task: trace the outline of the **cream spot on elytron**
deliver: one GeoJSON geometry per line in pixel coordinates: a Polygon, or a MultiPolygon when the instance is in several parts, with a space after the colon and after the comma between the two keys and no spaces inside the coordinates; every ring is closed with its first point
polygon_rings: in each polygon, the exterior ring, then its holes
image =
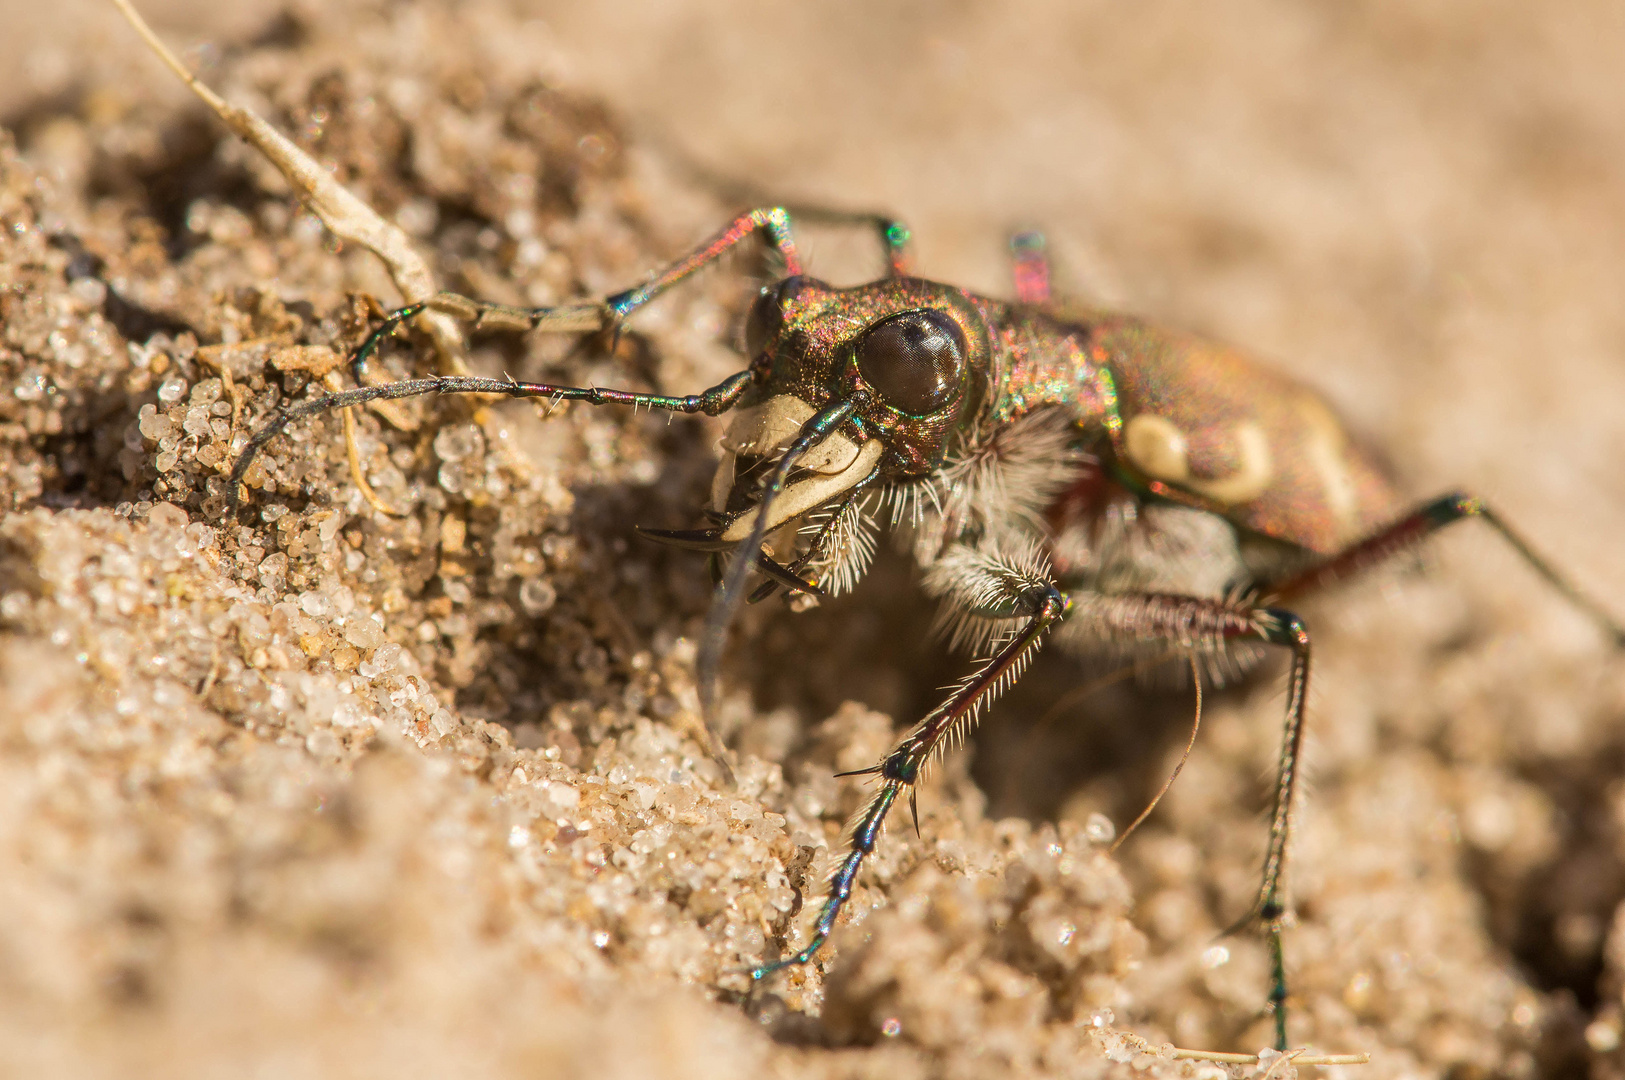
{"type": "Polygon", "coordinates": [[[1355,536],[1360,527],[1358,492],[1347,465],[1346,440],[1341,426],[1323,403],[1306,398],[1299,402],[1299,411],[1309,429],[1305,446],[1306,457],[1320,479],[1328,507],[1338,527],[1338,536],[1345,541],[1355,536]]]}
{"type": "Polygon", "coordinates": [[[1176,425],[1161,417],[1142,413],[1129,420],[1123,434],[1125,454],[1134,465],[1151,478],[1181,484],[1189,479],[1186,438],[1176,425]]]}
{"type": "Polygon", "coordinates": [[[1125,454],[1134,465],[1151,478],[1177,485],[1222,505],[1239,505],[1255,499],[1267,489],[1273,476],[1272,456],[1266,433],[1256,422],[1248,421],[1233,430],[1240,460],[1240,466],[1228,476],[1212,479],[1194,478],[1190,472],[1185,434],[1166,418],[1142,413],[1129,420],[1124,429],[1125,454]]]}

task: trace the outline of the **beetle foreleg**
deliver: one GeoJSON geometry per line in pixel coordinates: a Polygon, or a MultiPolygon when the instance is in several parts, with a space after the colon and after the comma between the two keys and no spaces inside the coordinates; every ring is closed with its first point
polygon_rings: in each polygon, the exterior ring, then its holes
{"type": "Polygon", "coordinates": [[[829,893],[808,945],[793,956],[753,969],[751,978],[757,982],[786,967],[808,963],[828,940],[840,912],[853,892],[855,879],[864,859],[874,850],[889,811],[906,787],[911,795],[926,766],[952,736],[963,733],[984,705],[1018,675],[1042,639],[1043,634],[1066,614],[1068,600],[1052,585],[1046,584],[1010,598],[1028,616],[1024,625],[906,736],[870,771],[882,777],[879,789],[853,825],[848,852],[830,878],[829,893]]]}
{"type": "Polygon", "coordinates": [[[1025,543],[953,544],[927,568],[922,584],[927,593],[943,599],[935,629],[948,638],[951,648],[980,651],[1009,632],[1012,621],[1028,614],[1025,598],[1045,588],[1052,577],[1047,557],[1040,544],[1032,541],[1025,543]]]}
{"type": "Polygon", "coordinates": [[[1595,622],[1611,637],[1615,646],[1625,646],[1625,628],[1607,612],[1563,577],[1549,562],[1536,553],[1506,521],[1476,497],[1457,492],[1431,500],[1379,531],[1297,574],[1262,587],[1261,594],[1269,597],[1284,598],[1314,590],[1354,575],[1409,548],[1450,524],[1470,518],[1479,518],[1489,523],[1514,551],[1554,589],[1595,622]]]}

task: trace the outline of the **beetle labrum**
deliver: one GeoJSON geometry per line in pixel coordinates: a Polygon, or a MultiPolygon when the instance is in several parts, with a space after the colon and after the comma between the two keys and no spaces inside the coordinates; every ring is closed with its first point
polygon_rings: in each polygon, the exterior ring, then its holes
{"type": "Polygon", "coordinates": [[[753,970],[753,980],[811,960],[826,942],[891,811],[937,753],[971,727],[983,707],[1019,676],[1042,640],[1127,658],[1180,656],[1211,669],[1250,660],[1237,646],[1281,646],[1290,656],[1284,727],[1262,879],[1253,913],[1265,930],[1272,968],[1269,996],[1278,1050],[1287,1048],[1287,989],[1281,936],[1291,917],[1286,875],[1310,670],[1310,632],[1284,602],[1389,558],[1455,520],[1485,519],[1530,566],[1622,644],[1625,630],[1563,579],[1480,500],[1456,492],[1407,509],[1380,468],[1312,390],[1225,347],[1119,315],[1069,308],[1052,301],[1041,242],[1017,237],[1015,303],[994,300],[910,275],[906,229],[887,218],[852,216],[879,228],[891,272],[870,284],[837,289],[804,274],[787,210],[769,207],[742,214],[707,243],[640,286],[601,301],[534,310],[487,304],[448,292],[389,314],[352,356],[356,376],[402,322],[431,309],[492,329],[612,333],[640,307],[758,232],[782,259],[787,274],[756,296],[745,331],[748,366],[703,393],[678,396],[452,375],[374,385],[322,396],[287,409],[253,436],[232,470],[233,497],[258,450],[289,424],[329,409],[434,393],[479,393],[732,416],[702,529],[642,532],[652,539],[733,558],[720,582],[700,660],[702,697],[710,692],[723,633],[753,571],[764,577],[752,599],[779,590],[837,593],[852,588],[868,569],[877,521],[902,532],[955,642],[978,651],[975,668],[872,769],[879,787],[854,824],[810,941],[796,953],[753,970]]]}

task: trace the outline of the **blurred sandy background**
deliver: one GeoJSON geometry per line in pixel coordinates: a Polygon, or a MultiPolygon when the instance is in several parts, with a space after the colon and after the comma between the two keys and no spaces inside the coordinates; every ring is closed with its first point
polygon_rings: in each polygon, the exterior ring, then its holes
{"type": "MultiPolygon", "coordinates": [[[[1420,497],[1457,485],[1484,496],[1612,610],[1624,613],[1625,303],[1625,12],[1613,4],[1395,3],[769,4],[517,3],[514,23],[535,46],[537,76],[604,99],[636,143],[726,206],[736,185],[786,200],[895,211],[915,229],[921,273],[994,293],[1007,292],[1003,240],[1014,227],[1041,227],[1049,237],[1060,289],[1239,343],[1322,388],[1357,429],[1385,449],[1405,489],[1420,497]]],[[[1625,937],[1609,929],[1625,888],[1615,768],[1625,757],[1620,664],[1504,551],[1470,526],[1441,543],[1437,572],[1311,605],[1322,650],[1314,719],[1319,793],[1302,841],[1310,926],[1289,940],[1329,1004],[1315,1038],[1366,1037],[1380,1060],[1356,1076],[1617,1075],[1625,937]],[[1439,960],[1426,943],[1456,936],[1465,952],[1439,960]],[[1482,991],[1495,1001],[1453,1014],[1450,1005],[1482,991]],[[1372,985],[1396,992],[1374,1005],[1372,985]]],[[[1166,1008],[1211,940],[1178,905],[1233,910],[1259,837],[1218,841],[1218,807],[1261,833],[1249,780],[1267,759],[1280,697],[1268,678],[1222,700],[1210,734],[1216,766],[1193,764],[1159,825],[1123,854],[1153,958],[1186,955],[1135,997],[1161,1035],[1235,1033],[1243,1022],[1202,1020],[1204,1004],[1166,1008]]],[[[991,816],[1026,814],[1040,823],[1102,809],[1125,821],[1181,736],[1182,700],[1111,698],[1025,754],[1037,693],[986,733],[974,767],[991,816]],[[1129,707],[1144,707],[1150,733],[1113,734],[1129,707]]],[[[108,8],[86,0],[36,6],[8,0],[0,55],[0,124],[27,134],[105,81],[182,108],[185,97],[108,8]]],[[[150,1],[145,14],[205,75],[226,44],[254,40],[276,9],[150,1]]],[[[801,626],[781,619],[761,647],[769,657],[839,637],[864,608],[856,604],[801,626]]],[[[800,705],[803,726],[833,714],[846,694],[809,675],[806,686],[757,686],[759,706],[800,705]]],[[[929,687],[875,676],[855,696],[903,724],[929,687]]],[[[806,1045],[863,1045],[873,1032],[856,1007],[806,1045]]],[[[811,253],[848,280],[865,270],[850,244],[819,236],[811,253]]],[[[878,1067],[807,1051],[807,1058],[770,1058],[779,1071],[878,1067]]],[[[700,236],[692,203],[683,203],[655,247],[700,236]]],[[[456,33],[501,34],[501,18],[445,23],[440,45],[455,53],[456,33]]],[[[946,1043],[891,1067],[936,1070],[956,1052],[946,1043]]],[[[1053,689],[1070,676],[1051,665],[1034,678],[1053,689]]],[[[730,1049],[760,1036],[725,1027],[730,1049]]],[[[300,18],[320,28],[326,8],[310,4],[300,18]]]]}

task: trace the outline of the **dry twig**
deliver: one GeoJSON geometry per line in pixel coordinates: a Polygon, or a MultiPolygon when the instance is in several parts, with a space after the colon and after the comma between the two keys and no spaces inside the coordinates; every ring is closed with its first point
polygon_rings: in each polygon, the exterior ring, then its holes
{"type": "MultiPolygon", "coordinates": [[[[330,172],[255,112],[229,104],[194,75],[155,34],[128,0],[111,0],[149,47],[233,132],[264,154],[296,191],[306,206],[338,237],[369,249],[383,262],[407,304],[429,299],[439,292],[431,271],[405,234],[333,178],[330,172]]],[[[428,332],[438,352],[441,371],[461,375],[469,373],[462,359],[462,335],[454,318],[441,312],[427,311],[417,316],[418,324],[428,332]]],[[[365,478],[351,409],[344,410],[344,429],[352,480],[369,504],[383,514],[400,516],[379,498],[365,478]]]]}

